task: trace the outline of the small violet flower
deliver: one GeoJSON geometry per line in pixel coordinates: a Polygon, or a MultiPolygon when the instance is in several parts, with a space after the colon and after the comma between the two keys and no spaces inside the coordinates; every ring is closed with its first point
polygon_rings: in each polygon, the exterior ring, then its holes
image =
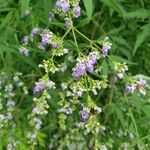
{"type": "Polygon", "coordinates": [[[98,53],[96,52],[91,52],[89,55],[89,59],[91,60],[93,65],[95,64],[98,58],[98,53]]]}
{"type": "Polygon", "coordinates": [[[42,80],[41,82],[37,82],[35,83],[36,85],[34,89],[33,90],[33,94],[36,94],[42,91],[45,87],[45,84],[42,80]]]}
{"type": "Polygon", "coordinates": [[[92,73],[94,69],[93,64],[91,60],[89,60],[85,62],[86,68],[86,70],[90,73],[92,73]]]}
{"type": "Polygon", "coordinates": [[[105,57],[107,56],[109,51],[111,48],[112,44],[109,42],[107,42],[108,38],[107,36],[104,40],[102,48],[102,56],[105,57]]]}
{"type": "Polygon", "coordinates": [[[31,32],[31,36],[33,37],[39,32],[39,28],[35,27],[34,27],[31,32]]]}
{"type": "Polygon", "coordinates": [[[69,9],[69,0],[57,0],[55,6],[56,11],[57,10],[62,10],[65,14],[69,9]]]}
{"type": "Polygon", "coordinates": [[[137,80],[137,84],[142,87],[147,87],[147,81],[141,78],[140,79],[138,82],[137,80]]]}
{"type": "Polygon", "coordinates": [[[92,73],[94,69],[94,66],[98,58],[98,53],[94,52],[91,52],[88,57],[88,59],[77,64],[75,68],[73,68],[73,74],[72,74],[75,80],[77,80],[82,76],[83,76],[86,71],[89,71],[87,72],[92,73]]]}
{"type": "Polygon", "coordinates": [[[47,46],[46,45],[51,43],[51,39],[53,35],[54,34],[50,31],[46,29],[45,29],[41,35],[42,40],[41,38],[41,43],[43,46],[47,46]]]}
{"type": "Polygon", "coordinates": [[[73,71],[72,75],[75,80],[77,80],[82,76],[83,76],[86,71],[86,66],[84,62],[80,62],[82,63],[78,63],[74,69],[73,67],[73,71]]]}
{"type": "Polygon", "coordinates": [[[69,0],[64,0],[62,4],[61,5],[62,10],[65,14],[69,9],[69,0]]]}
{"type": "Polygon", "coordinates": [[[72,24],[72,20],[68,18],[65,18],[65,24],[68,29],[71,28],[72,24]]]}
{"type": "Polygon", "coordinates": [[[90,110],[87,108],[83,108],[83,110],[79,112],[81,121],[84,122],[86,122],[88,119],[90,115],[90,110]]]}
{"type": "Polygon", "coordinates": [[[19,50],[21,54],[27,57],[29,56],[29,50],[28,49],[24,47],[20,47],[19,50]]]}
{"type": "Polygon", "coordinates": [[[125,88],[125,92],[130,93],[131,92],[132,94],[135,90],[137,88],[133,85],[127,85],[125,88]]]}
{"type": "Polygon", "coordinates": [[[148,85],[147,86],[147,81],[141,78],[139,79],[141,80],[137,81],[137,87],[140,93],[144,95],[146,95],[146,90],[145,89],[148,85]]]}
{"type": "Polygon", "coordinates": [[[27,45],[29,41],[29,37],[27,36],[25,36],[22,40],[23,45],[27,45]]]}
{"type": "Polygon", "coordinates": [[[46,88],[48,89],[52,89],[53,88],[54,90],[55,86],[55,83],[52,81],[39,81],[41,82],[37,82],[36,81],[35,86],[33,90],[33,94],[36,94],[42,91],[46,88]]]}
{"type": "Polygon", "coordinates": [[[80,11],[81,9],[79,5],[74,5],[73,7],[73,11],[74,17],[79,17],[80,15],[80,11]]]}

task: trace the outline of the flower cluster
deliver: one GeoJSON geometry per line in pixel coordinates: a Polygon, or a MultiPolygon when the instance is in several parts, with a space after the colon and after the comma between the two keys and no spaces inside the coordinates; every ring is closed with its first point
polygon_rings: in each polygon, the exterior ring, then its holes
{"type": "Polygon", "coordinates": [[[40,98],[34,98],[33,100],[35,104],[34,108],[32,110],[32,116],[39,115],[44,115],[48,114],[47,108],[49,108],[48,104],[46,100],[46,99],[50,99],[51,97],[45,90],[43,94],[40,98]]]}
{"type": "Polygon", "coordinates": [[[52,53],[53,56],[61,56],[68,53],[68,49],[64,48],[62,38],[59,37],[53,34],[53,32],[49,31],[51,30],[45,29],[41,32],[40,37],[41,35],[41,40],[40,45],[42,46],[39,46],[43,48],[41,49],[45,49],[46,46],[50,45],[53,50],[52,53]]]}
{"type": "Polygon", "coordinates": [[[128,71],[128,67],[127,67],[126,63],[120,64],[122,63],[117,62],[113,62],[115,63],[115,67],[114,68],[117,73],[118,78],[121,79],[123,78],[126,71],[128,71]]]}
{"type": "Polygon", "coordinates": [[[28,93],[28,92],[27,88],[21,78],[22,74],[23,73],[18,72],[14,73],[14,74],[11,80],[13,82],[9,82],[7,73],[3,72],[0,75],[0,111],[1,109],[3,113],[0,114],[0,128],[5,127],[5,125],[6,123],[10,125],[10,126],[14,126],[13,117],[13,111],[15,111],[15,104],[16,106],[15,97],[17,92],[15,91],[21,90],[26,96],[28,93]]]}
{"type": "Polygon", "coordinates": [[[80,0],[73,0],[75,1],[71,0],[70,1],[68,0],[57,0],[55,6],[55,10],[59,12],[63,12],[64,14],[69,13],[70,10],[72,15],[73,14],[74,17],[79,17],[80,15],[80,11],[81,9],[79,5],[80,0]]]}
{"type": "Polygon", "coordinates": [[[20,53],[24,56],[28,57],[29,55],[29,50],[26,48],[22,46],[22,47],[19,48],[20,53]]]}
{"type": "Polygon", "coordinates": [[[33,120],[35,124],[35,127],[38,131],[40,129],[42,124],[43,124],[41,119],[37,117],[34,117],[33,120]]]}
{"type": "Polygon", "coordinates": [[[36,82],[35,85],[36,85],[33,90],[33,94],[36,94],[43,91],[44,89],[48,89],[55,88],[55,83],[52,81],[39,81],[41,82],[36,82]]]}
{"type": "Polygon", "coordinates": [[[21,87],[21,89],[24,93],[26,96],[28,93],[28,92],[27,88],[21,78],[22,74],[23,73],[16,72],[12,78],[13,83],[12,81],[12,83],[7,81],[8,79],[7,74],[3,72],[2,72],[0,76],[0,86],[1,84],[0,90],[3,90],[1,91],[3,94],[2,93],[3,97],[3,98],[10,99],[10,100],[15,97],[15,90],[20,89],[21,87]]]}
{"type": "Polygon", "coordinates": [[[24,36],[22,40],[22,44],[25,45],[27,45],[29,41],[29,37],[28,36],[24,36]]]}
{"type": "Polygon", "coordinates": [[[31,31],[30,35],[32,36],[30,37],[33,37],[37,35],[40,31],[41,30],[37,27],[34,27],[31,31]]]}
{"type": "Polygon", "coordinates": [[[57,36],[54,34],[53,33],[53,32],[48,29],[41,29],[37,27],[34,27],[31,31],[30,35],[29,36],[25,36],[22,41],[22,45],[19,49],[20,53],[24,56],[28,57],[29,56],[29,52],[31,51],[27,50],[29,49],[24,46],[27,46],[29,43],[29,39],[31,43],[33,41],[35,36],[37,35],[40,36],[40,42],[38,44],[38,48],[45,51],[48,47],[49,48],[53,49],[52,54],[54,56],[61,56],[68,53],[68,49],[64,48],[62,38],[57,36]]]}
{"type": "Polygon", "coordinates": [[[45,29],[44,29],[40,35],[41,37],[41,43],[44,47],[45,46],[49,44],[51,44],[53,35],[53,32],[49,31],[51,30],[45,29]]]}
{"type": "Polygon", "coordinates": [[[26,36],[23,37],[22,41],[22,45],[19,49],[20,52],[23,56],[28,57],[29,57],[29,52],[30,52],[28,48],[24,47],[28,45],[30,41],[32,41],[34,36],[40,33],[40,29],[38,27],[34,27],[31,32],[30,35],[26,36]]]}
{"type": "Polygon", "coordinates": [[[33,90],[33,94],[36,94],[40,92],[42,93],[39,98],[35,97],[33,99],[34,103],[34,107],[33,107],[31,115],[30,113],[28,117],[30,120],[30,125],[34,127],[34,131],[32,132],[28,132],[27,138],[28,136],[29,142],[27,143],[35,145],[37,144],[37,138],[36,140],[39,129],[40,130],[43,123],[41,118],[43,115],[47,115],[48,114],[48,110],[46,110],[50,107],[49,106],[47,102],[47,100],[51,99],[51,96],[48,91],[49,90],[55,89],[55,83],[53,81],[49,80],[48,76],[46,74],[41,80],[40,78],[39,82],[37,82],[36,81],[35,86],[33,90]]]}
{"type": "Polygon", "coordinates": [[[145,95],[146,95],[146,87],[148,87],[147,81],[144,79],[140,78],[139,80],[132,81],[134,82],[130,85],[127,85],[125,88],[125,92],[129,93],[133,93],[136,89],[140,94],[145,95]]]}
{"type": "Polygon", "coordinates": [[[90,115],[90,110],[87,108],[83,108],[83,110],[79,112],[80,116],[80,119],[82,122],[86,122],[88,119],[90,115]]]}
{"type": "Polygon", "coordinates": [[[96,106],[95,107],[90,109],[86,107],[84,107],[82,111],[79,112],[81,121],[84,122],[86,122],[89,118],[91,113],[93,115],[98,114],[102,111],[100,107],[96,106]]]}
{"type": "Polygon", "coordinates": [[[51,60],[43,60],[43,64],[39,64],[40,69],[41,68],[44,68],[46,73],[52,72],[51,73],[53,74],[58,71],[59,71],[59,68],[55,65],[54,61],[50,59],[51,60]]]}
{"type": "Polygon", "coordinates": [[[105,57],[109,54],[108,53],[111,48],[112,44],[107,40],[110,38],[106,37],[103,42],[102,49],[102,56],[105,57]]]}
{"type": "Polygon", "coordinates": [[[73,71],[72,75],[75,80],[80,80],[78,79],[86,73],[86,71],[90,73],[92,73],[94,69],[94,66],[99,58],[99,54],[96,52],[90,52],[90,53],[87,59],[83,60],[79,60],[79,61],[76,65],[74,69],[73,67],[73,71]]]}
{"type": "Polygon", "coordinates": [[[36,145],[38,143],[36,142],[37,134],[36,133],[28,132],[27,136],[28,140],[28,144],[31,144],[36,145]]]}
{"type": "Polygon", "coordinates": [[[68,104],[66,104],[62,107],[59,109],[58,110],[59,113],[66,113],[64,114],[68,115],[73,113],[73,109],[71,107],[69,102],[68,104]]]}
{"type": "Polygon", "coordinates": [[[101,123],[97,120],[97,115],[102,112],[102,109],[96,105],[94,101],[89,97],[91,96],[88,96],[86,101],[86,105],[83,103],[82,105],[81,103],[82,109],[83,110],[79,111],[80,122],[76,124],[76,125],[78,129],[82,129],[84,134],[87,135],[89,133],[91,133],[95,135],[99,133],[101,131],[105,130],[105,127],[99,124],[101,123]]]}
{"type": "Polygon", "coordinates": [[[8,139],[7,150],[15,150],[17,146],[17,142],[12,138],[10,138],[8,139]]]}

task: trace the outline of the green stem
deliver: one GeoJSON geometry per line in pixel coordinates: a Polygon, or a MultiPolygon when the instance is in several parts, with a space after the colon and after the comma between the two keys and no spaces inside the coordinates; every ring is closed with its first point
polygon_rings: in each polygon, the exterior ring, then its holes
{"type": "Polygon", "coordinates": [[[137,127],[136,122],[135,120],[132,112],[130,108],[129,110],[129,113],[131,117],[132,121],[133,122],[136,133],[136,134],[139,139],[139,135],[137,127]]]}
{"type": "MultiPolygon", "coordinates": [[[[112,103],[113,93],[113,87],[112,87],[110,95],[109,101],[105,108],[109,106],[111,107],[112,103]]],[[[106,115],[105,121],[104,122],[104,126],[106,124],[110,113],[110,111],[108,111],[106,115]]]]}
{"type": "MultiPolygon", "coordinates": [[[[128,109],[130,110],[128,110],[132,121],[134,125],[135,131],[138,138],[139,138],[139,135],[137,127],[136,122],[133,115],[131,108],[128,109]]],[[[127,96],[124,94],[125,99],[127,104],[129,104],[127,96]]]]}
{"type": "Polygon", "coordinates": [[[69,28],[62,38],[63,40],[69,32],[70,32],[71,28],[69,28]]]}
{"type": "Polygon", "coordinates": [[[88,38],[83,34],[75,28],[73,28],[74,30],[84,38],[91,43],[96,47],[99,49],[99,48],[93,41],[88,38]]]}
{"type": "Polygon", "coordinates": [[[71,28],[72,30],[73,37],[75,42],[76,48],[77,46],[77,50],[79,53],[79,48],[76,37],[74,30],[74,28],[71,28]]]}
{"type": "Polygon", "coordinates": [[[150,135],[148,135],[138,140],[138,142],[142,141],[150,137],[150,135]]]}
{"type": "Polygon", "coordinates": [[[0,52],[1,56],[4,66],[6,66],[4,58],[2,51],[0,52]]]}

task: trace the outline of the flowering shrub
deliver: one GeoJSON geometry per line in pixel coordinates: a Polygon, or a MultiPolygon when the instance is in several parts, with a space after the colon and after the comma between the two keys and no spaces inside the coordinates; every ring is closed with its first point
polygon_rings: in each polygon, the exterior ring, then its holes
{"type": "MultiPolygon", "coordinates": [[[[145,125],[135,119],[141,118],[144,114],[148,112],[148,99],[150,95],[148,79],[142,75],[132,76],[128,70],[127,62],[116,58],[112,54],[113,44],[109,35],[95,40],[91,39],[85,34],[80,31],[80,25],[78,28],[78,21],[85,12],[81,9],[84,3],[88,13],[88,7],[85,1],[83,0],[83,4],[78,0],[56,0],[52,10],[49,14],[46,28],[36,24],[29,33],[22,38],[21,45],[18,49],[19,53],[26,59],[31,59],[33,51],[29,49],[38,49],[39,53],[44,53],[45,56],[38,66],[42,72],[39,79],[34,80],[35,83],[30,86],[25,84],[22,80],[22,74],[17,72],[13,77],[8,80],[7,74],[2,72],[0,78],[0,97],[1,95],[0,104],[0,136],[2,140],[0,143],[2,149],[6,149],[10,150],[17,149],[37,149],[80,150],[85,149],[89,150],[126,149],[147,149],[150,147],[149,142],[149,136],[145,132],[149,130],[148,125],[145,125]],[[26,101],[31,100],[27,105],[29,108],[21,107],[22,100],[26,101]],[[25,117],[18,116],[17,113],[23,113],[25,117]],[[139,131],[142,127],[144,132],[139,131]],[[11,128],[11,132],[7,131],[11,128]]],[[[23,17],[32,17],[32,10],[25,10],[23,17]]]]}

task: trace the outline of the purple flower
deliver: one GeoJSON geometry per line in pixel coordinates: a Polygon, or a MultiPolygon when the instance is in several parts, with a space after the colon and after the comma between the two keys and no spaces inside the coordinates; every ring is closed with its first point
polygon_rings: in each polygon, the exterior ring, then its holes
{"type": "Polygon", "coordinates": [[[85,63],[81,62],[82,63],[78,63],[74,69],[73,67],[73,74],[72,75],[75,80],[77,80],[82,76],[83,76],[86,71],[86,68],[85,63]]]}
{"type": "Polygon", "coordinates": [[[51,39],[53,35],[53,33],[46,29],[45,29],[41,35],[42,39],[41,40],[41,44],[44,46],[51,43],[51,39]]]}
{"type": "Polygon", "coordinates": [[[88,119],[90,115],[90,111],[86,108],[83,109],[83,110],[79,112],[80,118],[82,122],[86,122],[88,119]]]}
{"type": "Polygon", "coordinates": [[[31,32],[31,36],[35,36],[39,31],[39,28],[35,27],[36,28],[33,28],[31,32]]]}
{"type": "Polygon", "coordinates": [[[29,41],[29,37],[27,36],[25,36],[22,40],[23,45],[27,45],[29,41]]]}
{"type": "Polygon", "coordinates": [[[137,84],[142,87],[146,87],[147,85],[147,81],[141,78],[139,79],[141,80],[137,81],[137,84]]]}
{"type": "Polygon", "coordinates": [[[58,9],[59,9],[63,11],[65,14],[69,9],[69,0],[57,0],[55,6],[56,11],[58,9]]]}
{"type": "Polygon", "coordinates": [[[61,0],[57,0],[55,5],[55,9],[61,9],[62,1],[61,0]]]}
{"type": "Polygon", "coordinates": [[[105,57],[107,56],[110,48],[111,48],[111,44],[109,42],[105,42],[103,45],[102,50],[102,56],[105,57]]]}
{"type": "Polygon", "coordinates": [[[74,17],[79,17],[80,15],[80,11],[81,9],[79,5],[74,5],[73,7],[73,11],[74,17]]]}
{"type": "Polygon", "coordinates": [[[129,86],[128,84],[125,88],[125,92],[128,92],[126,93],[132,92],[132,94],[135,90],[136,89],[134,85],[129,86]]]}
{"type": "Polygon", "coordinates": [[[93,65],[93,61],[91,60],[89,60],[85,62],[86,68],[87,71],[91,73],[93,72],[94,66],[93,65]]]}
{"type": "Polygon", "coordinates": [[[94,65],[96,62],[98,58],[98,54],[95,52],[91,52],[89,55],[89,59],[90,59],[92,64],[94,65]]]}
{"type": "Polygon", "coordinates": [[[62,4],[61,5],[62,10],[65,14],[69,9],[69,0],[64,0],[62,4]]]}
{"type": "Polygon", "coordinates": [[[19,50],[21,54],[27,57],[29,56],[29,50],[24,47],[20,47],[19,50]]]}
{"type": "Polygon", "coordinates": [[[54,42],[56,43],[51,43],[52,48],[58,48],[60,46],[59,43],[54,42]]]}
{"type": "Polygon", "coordinates": [[[147,81],[141,78],[139,79],[141,80],[137,81],[137,87],[140,93],[144,95],[146,95],[146,90],[145,89],[148,85],[147,86],[147,81]]]}
{"type": "Polygon", "coordinates": [[[42,91],[45,87],[45,83],[42,81],[40,82],[36,82],[35,85],[36,85],[34,89],[33,90],[33,94],[36,94],[42,91]]]}
{"type": "Polygon", "coordinates": [[[48,44],[50,44],[50,39],[49,41],[50,36],[47,34],[43,35],[42,34],[41,44],[44,46],[48,44]]]}
{"type": "Polygon", "coordinates": [[[65,18],[65,24],[68,29],[71,28],[72,24],[72,20],[68,18],[65,18]]]}
{"type": "Polygon", "coordinates": [[[85,62],[86,68],[87,71],[91,73],[92,73],[94,69],[94,65],[95,65],[98,58],[98,54],[95,52],[91,52],[89,55],[89,57],[87,61],[85,62]]]}

